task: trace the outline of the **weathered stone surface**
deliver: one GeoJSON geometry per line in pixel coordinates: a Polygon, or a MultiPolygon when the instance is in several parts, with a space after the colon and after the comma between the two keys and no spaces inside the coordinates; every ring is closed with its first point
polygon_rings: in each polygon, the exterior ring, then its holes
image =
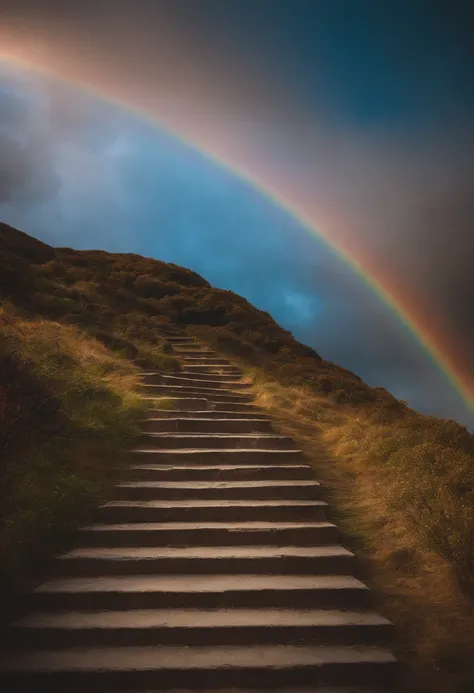
{"type": "Polygon", "coordinates": [[[170,417],[154,418],[149,418],[144,421],[142,425],[144,432],[151,433],[169,433],[173,432],[188,433],[217,433],[221,434],[256,433],[274,433],[272,424],[270,420],[254,418],[244,418],[244,414],[239,418],[234,418],[202,417],[198,418],[184,417],[178,417],[176,413],[174,418],[170,417]]]}
{"type": "Polygon", "coordinates": [[[392,654],[384,648],[369,646],[316,646],[273,645],[253,647],[240,646],[224,647],[103,647],[29,651],[9,655],[6,661],[0,663],[5,683],[42,684],[48,682],[49,686],[61,690],[86,686],[91,690],[103,690],[105,686],[170,687],[189,686],[193,688],[212,685],[219,687],[238,686],[263,686],[341,684],[352,682],[356,685],[392,681],[396,668],[396,662],[392,654]],[[14,676],[9,678],[5,675],[14,671],[14,676]]]}
{"type": "Polygon", "coordinates": [[[14,624],[0,662],[0,690],[31,693],[68,691],[106,693],[180,693],[260,693],[266,689],[279,693],[370,693],[395,686],[398,668],[389,648],[392,624],[374,612],[370,590],[353,576],[354,555],[338,544],[337,528],[326,519],[326,503],[319,498],[321,488],[292,439],[274,432],[269,417],[252,403],[251,387],[237,380],[242,373],[228,361],[175,329],[163,332],[176,354],[183,359],[184,371],[174,376],[145,372],[140,390],[149,401],[166,396],[173,409],[152,408],[144,424],[143,443],[132,451],[128,477],[116,486],[115,499],[98,507],[96,523],[78,530],[75,548],[54,560],[53,578],[36,588],[30,598],[35,610],[14,624]]]}
{"type": "Polygon", "coordinates": [[[327,504],[322,501],[242,500],[171,500],[149,501],[118,500],[107,503],[98,508],[98,520],[108,523],[127,522],[213,522],[232,522],[257,521],[294,522],[324,520],[327,504]]]}

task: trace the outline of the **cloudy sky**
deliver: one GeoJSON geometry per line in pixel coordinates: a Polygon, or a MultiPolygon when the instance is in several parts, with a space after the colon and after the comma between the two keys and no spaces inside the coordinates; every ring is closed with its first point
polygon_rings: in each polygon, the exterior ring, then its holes
{"type": "Polygon", "coordinates": [[[474,381],[474,319],[472,315],[474,230],[473,50],[471,4],[455,0],[225,0],[82,0],[81,4],[62,1],[0,0],[0,193],[0,218],[52,244],[140,253],[191,267],[217,286],[234,290],[246,297],[327,358],[355,371],[371,384],[384,386],[417,409],[474,424],[474,418],[446,377],[417,342],[359,277],[321,241],[237,174],[216,164],[208,152],[258,180],[277,198],[285,198],[330,239],[355,256],[417,318],[470,386],[474,381]],[[158,120],[198,146],[193,148],[158,125],[158,120]]]}

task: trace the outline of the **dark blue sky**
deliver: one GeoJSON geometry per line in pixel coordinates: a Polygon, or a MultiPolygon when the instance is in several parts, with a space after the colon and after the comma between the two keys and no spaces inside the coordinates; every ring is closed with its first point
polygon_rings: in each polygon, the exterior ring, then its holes
{"type": "MultiPolygon", "coordinates": [[[[404,2],[361,0],[200,0],[167,2],[94,0],[80,3],[19,1],[13,6],[0,0],[0,20],[8,56],[22,53],[72,81],[83,74],[101,89],[110,84],[124,100],[151,104],[172,114],[186,134],[207,137],[274,183],[278,189],[305,202],[328,236],[346,243],[403,294],[436,327],[470,380],[474,375],[470,356],[474,342],[474,322],[471,316],[474,198],[472,121],[474,114],[470,4],[437,0],[404,2]]],[[[195,269],[216,285],[241,293],[331,360],[355,371],[372,385],[383,385],[418,409],[472,423],[472,417],[450,384],[388,311],[325,246],[246,183],[153,126],[89,95],[3,62],[0,75],[0,214],[3,220],[56,245],[126,250],[169,260],[195,269]]]]}

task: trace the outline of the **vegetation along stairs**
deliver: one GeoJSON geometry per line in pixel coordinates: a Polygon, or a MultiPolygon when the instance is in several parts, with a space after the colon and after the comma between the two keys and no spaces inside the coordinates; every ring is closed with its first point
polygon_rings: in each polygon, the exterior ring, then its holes
{"type": "Polygon", "coordinates": [[[0,689],[7,691],[96,691],[207,690],[230,689],[234,691],[281,690],[303,693],[316,690],[335,693],[383,690],[396,686],[398,664],[390,651],[392,625],[374,611],[369,589],[354,576],[354,555],[338,544],[337,528],[327,520],[319,484],[291,438],[276,433],[269,418],[252,403],[251,388],[242,379],[240,369],[183,334],[175,332],[166,336],[184,366],[176,377],[144,371],[141,390],[152,405],[143,427],[143,442],[134,451],[127,479],[117,485],[115,498],[98,509],[97,523],[79,530],[76,548],[54,560],[54,575],[32,593],[32,611],[9,627],[7,649],[0,664],[0,689]],[[166,396],[173,409],[153,408],[153,399],[166,396]]]}

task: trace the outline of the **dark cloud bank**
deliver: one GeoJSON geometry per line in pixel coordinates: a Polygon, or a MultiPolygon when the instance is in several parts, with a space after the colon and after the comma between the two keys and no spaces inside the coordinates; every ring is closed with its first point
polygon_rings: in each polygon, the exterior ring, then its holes
{"type": "MultiPolygon", "coordinates": [[[[179,26],[189,40],[176,71],[176,84],[186,85],[186,60],[200,56],[203,74],[188,86],[197,111],[210,73],[223,88],[215,107],[243,124],[242,103],[261,150],[274,157],[274,165],[302,170],[322,202],[344,211],[348,226],[365,247],[430,315],[445,325],[468,376],[473,375],[474,321],[472,316],[474,232],[474,149],[471,129],[472,95],[466,76],[471,58],[465,8],[449,13],[443,2],[397,4],[399,11],[390,25],[390,3],[360,3],[357,22],[349,3],[320,3],[318,19],[313,16],[315,2],[276,3],[270,17],[266,4],[259,1],[222,11],[222,3],[202,2],[199,18],[191,12],[189,3],[179,2],[165,12],[169,25],[179,26]],[[270,107],[248,75],[259,71],[269,78],[270,107]],[[282,86],[280,104],[273,91],[277,72],[282,86]],[[214,60],[219,45],[223,61],[214,60]],[[298,102],[289,106],[289,93],[298,102]],[[339,22],[344,9],[347,24],[339,22]],[[304,138],[301,123],[308,125],[304,138]]],[[[459,397],[384,307],[334,256],[242,185],[140,125],[87,98],[52,84],[23,78],[9,69],[0,82],[0,208],[4,219],[54,244],[134,251],[188,265],[217,285],[240,292],[330,359],[353,370],[373,385],[382,385],[424,411],[472,421],[459,397]]],[[[165,4],[142,2],[131,23],[130,4],[119,1],[68,6],[63,3],[17,3],[17,17],[29,17],[45,35],[71,41],[72,50],[84,50],[86,37],[93,51],[139,88],[149,89],[167,76],[161,57],[156,8],[165,4]],[[116,50],[128,30],[129,41],[116,50]]]]}

